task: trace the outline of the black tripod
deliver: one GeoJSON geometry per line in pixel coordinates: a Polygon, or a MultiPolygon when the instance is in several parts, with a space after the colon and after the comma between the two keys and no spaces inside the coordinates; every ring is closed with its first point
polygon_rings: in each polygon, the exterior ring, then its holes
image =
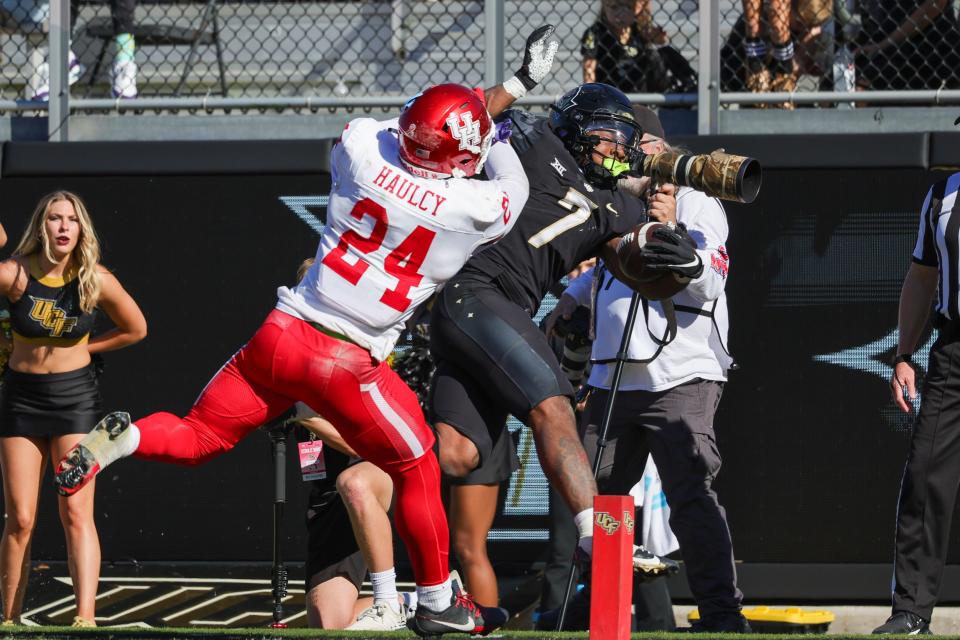
{"type": "MultiPolygon", "coordinates": [[[[612,417],[615,399],[619,387],[624,365],[628,358],[628,348],[631,336],[632,336],[641,297],[635,290],[632,295],[623,334],[618,352],[609,394],[604,409],[593,467],[594,479],[598,477],[603,452],[607,444],[606,438],[612,417]]],[[[558,631],[562,631],[572,590],[575,570],[573,559],[571,565],[557,626],[558,631]]]]}
{"type": "Polygon", "coordinates": [[[270,438],[274,477],[273,520],[273,540],[271,582],[273,603],[272,628],[286,628],[287,624],[283,622],[283,599],[287,596],[288,574],[281,557],[281,528],[286,496],[286,452],[287,438],[293,426],[289,419],[292,414],[286,413],[263,426],[270,438]]]}

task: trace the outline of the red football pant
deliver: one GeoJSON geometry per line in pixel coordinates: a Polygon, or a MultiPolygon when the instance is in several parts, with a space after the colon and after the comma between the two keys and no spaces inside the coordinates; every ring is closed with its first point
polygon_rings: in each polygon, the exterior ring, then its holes
{"type": "Polygon", "coordinates": [[[433,451],[434,435],[425,422],[415,394],[386,363],[376,363],[368,351],[356,345],[330,337],[297,318],[274,309],[250,341],[215,375],[184,419],[169,413],[159,413],[134,421],[142,434],[136,457],[190,465],[199,464],[232,448],[251,431],[290,408],[297,401],[302,401],[336,426],[343,437],[359,455],[379,466],[392,477],[395,487],[395,523],[412,561],[417,584],[427,586],[443,583],[448,578],[448,525],[440,497],[440,470],[433,451]]]}

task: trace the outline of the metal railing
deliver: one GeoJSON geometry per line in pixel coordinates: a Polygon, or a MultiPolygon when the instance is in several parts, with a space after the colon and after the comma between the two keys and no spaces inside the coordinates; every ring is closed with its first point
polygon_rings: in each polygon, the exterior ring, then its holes
{"type": "Polygon", "coordinates": [[[70,114],[101,113],[300,111],[395,108],[423,86],[442,81],[488,86],[499,83],[520,58],[526,33],[541,23],[555,22],[562,46],[553,75],[521,104],[541,108],[587,77],[588,60],[593,60],[593,78],[617,82],[636,103],[695,110],[700,133],[717,133],[721,110],[730,108],[779,107],[849,108],[861,105],[939,105],[960,103],[960,70],[940,63],[958,51],[957,41],[931,65],[911,68],[933,35],[954,34],[956,19],[943,12],[907,38],[909,19],[891,15],[886,22],[873,16],[870,0],[799,0],[788,20],[795,45],[792,82],[757,82],[757,69],[774,79],[786,68],[774,43],[777,7],[785,0],[762,0],[758,39],[750,39],[753,0],[638,0],[629,42],[610,44],[610,21],[598,0],[318,0],[311,2],[252,0],[147,0],[135,8],[132,46],[125,51],[116,14],[118,2],[2,0],[0,27],[9,35],[1,48],[6,62],[0,83],[0,112],[49,113],[50,140],[68,140],[70,114]],[[122,65],[133,62],[136,97],[124,96],[122,65]],[[49,9],[15,21],[10,18],[10,3],[49,9]],[[875,76],[899,59],[904,66],[878,84],[875,76]],[[840,6],[851,7],[858,21],[841,15],[840,6]],[[876,35],[902,21],[884,40],[876,35]],[[756,56],[758,40],[764,41],[764,57],[756,56]],[[857,41],[860,54],[851,59],[848,53],[857,41]],[[638,69],[655,70],[640,78],[632,74],[638,69]],[[46,93],[49,102],[27,95],[46,93]]]}

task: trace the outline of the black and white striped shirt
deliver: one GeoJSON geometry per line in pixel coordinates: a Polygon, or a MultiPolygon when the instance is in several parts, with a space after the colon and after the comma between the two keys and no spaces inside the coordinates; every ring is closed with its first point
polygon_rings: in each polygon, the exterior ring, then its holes
{"type": "Polygon", "coordinates": [[[952,320],[960,320],[960,200],[957,195],[960,184],[960,173],[956,173],[933,185],[927,195],[921,210],[917,243],[913,255],[913,261],[919,264],[939,268],[939,290],[936,311],[952,320]]]}

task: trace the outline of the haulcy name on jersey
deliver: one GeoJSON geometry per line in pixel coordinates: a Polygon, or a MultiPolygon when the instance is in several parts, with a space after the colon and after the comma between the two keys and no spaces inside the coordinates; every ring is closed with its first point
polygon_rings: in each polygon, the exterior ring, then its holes
{"type": "Polygon", "coordinates": [[[431,215],[436,216],[440,207],[448,199],[430,190],[421,189],[421,185],[415,183],[386,165],[383,165],[378,175],[373,181],[373,185],[381,188],[384,192],[425,212],[431,212],[431,215]]]}

